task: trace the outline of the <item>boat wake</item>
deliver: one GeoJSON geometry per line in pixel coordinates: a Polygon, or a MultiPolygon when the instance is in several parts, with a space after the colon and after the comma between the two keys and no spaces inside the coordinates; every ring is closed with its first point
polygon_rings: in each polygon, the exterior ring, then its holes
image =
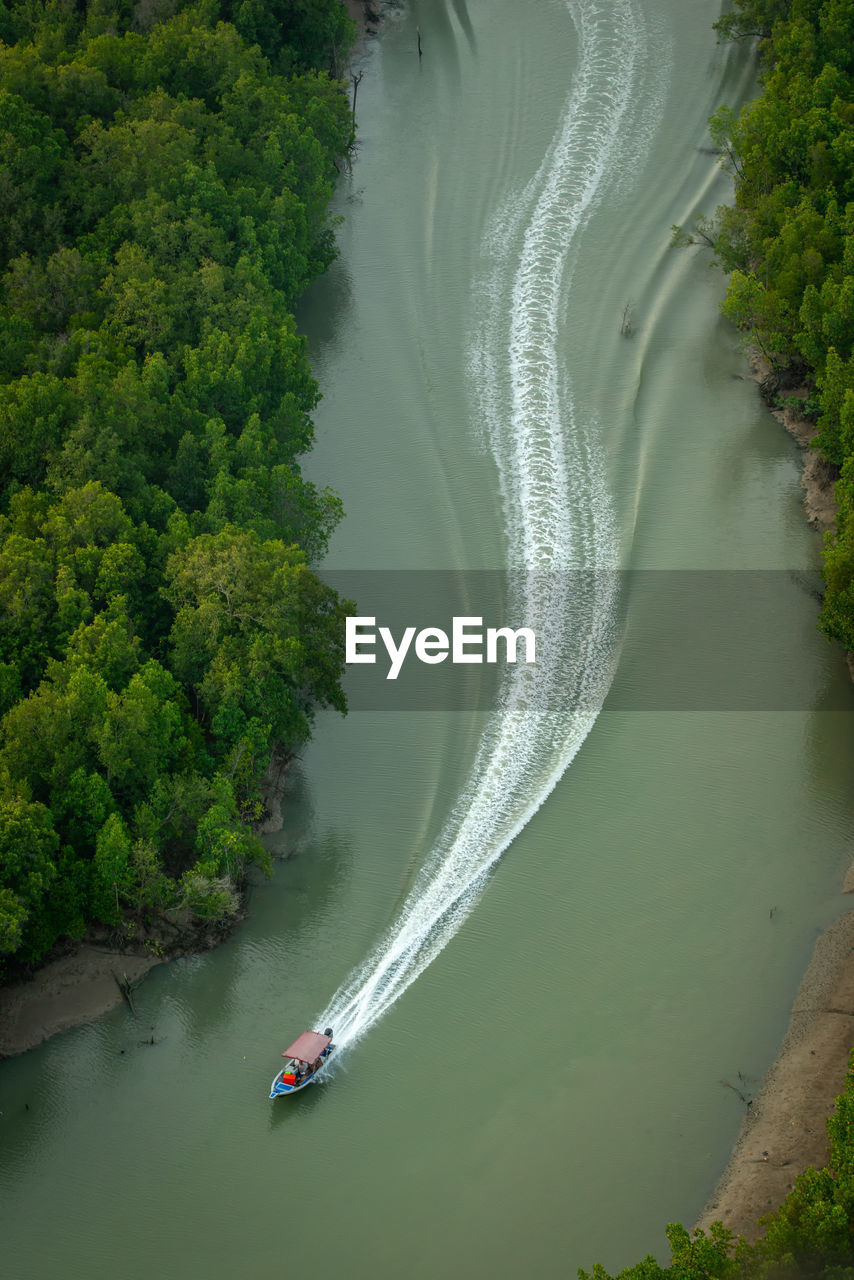
{"type": "Polygon", "coordinates": [[[483,244],[485,269],[474,299],[476,316],[468,362],[476,413],[498,470],[507,531],[510,596],[507,615],[536,630],[540,665],[510,667],[486,726],[466,783],[391,927],[362,965],[351,974],[316,1023],[333,1025],[339,1047],[357,1040],[387,1011],[450,940],[478,897],[491,867],[548,796],[581,746],[599,712],[613,674],[617,642],[614,527],[595,424],[575,402],[571,378],[562,371],[558,340],[580,237],[589,216],[612,182],[623,179],[637,152],[636,127],[630,116],[647,37],[635,0],[565,0],[579,40],[578,69],[555,136],[533,181],[499,210],[483,244]]]}

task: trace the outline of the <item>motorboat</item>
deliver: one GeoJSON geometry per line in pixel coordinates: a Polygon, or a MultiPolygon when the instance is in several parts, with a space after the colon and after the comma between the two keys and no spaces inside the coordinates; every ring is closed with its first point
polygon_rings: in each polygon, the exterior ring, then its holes
{"type": "Polygon", "coordinates": [[[282,1055],[286,1060],[285,1066],[275,1077],[271,1085],[270,1100],[295,1093],[314,1081],[329,1059],[336,1046],[332,1043],[333,1029],[329,1027],[322,1033],[310,1030],[304,1031],[282,1055]]]}

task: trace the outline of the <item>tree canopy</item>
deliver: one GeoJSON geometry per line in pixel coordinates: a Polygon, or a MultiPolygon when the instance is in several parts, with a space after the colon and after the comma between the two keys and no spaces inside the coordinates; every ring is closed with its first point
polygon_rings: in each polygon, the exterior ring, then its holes
{"type": "Polygon", "coordinates": [[[341,513],[338,496],[305,480],[299,460],[310,447],[318,393],[292,313],[294,301],[334,257],[334,223],[328,212],[339,160],[353,143],[353,125],[340,75],[355,32],[340,0],[201,1],[165,0],[3,0],[0,9],[0,521],[0,957],[36,962],[61,936],[183,903],[202,919],[233,914],[245,867],[266,857],[251,832],[261,776],[275,747],[292,751],[307,738],[316,707],[343,709],[341,603],[310,570],[341,513]]]}

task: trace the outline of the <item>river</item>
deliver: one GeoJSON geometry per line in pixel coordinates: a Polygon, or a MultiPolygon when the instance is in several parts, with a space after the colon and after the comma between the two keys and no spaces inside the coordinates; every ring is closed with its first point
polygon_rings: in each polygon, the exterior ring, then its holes
{"type": "MultiPolygon", "coordinates": [[[[751,51],[714,45],[715,3],[688,0],[409,0],[368,47],[358,97],[360,145],[337,196],[341,257],[300,308],[323,394],[309,474],[341,492],[348,515],[333,537],[326,568],[357,574],[360,607],[386,571],[442,570],[464,598],[469,575],[515,570],[504,585],[519,607],[533,609],[561,656],[564,685],[507,682],[495,710],[394,705],[319,717],[313,741],[291,775],[274,879],[253,889],[250,918],[219,951],[157,968],[138,993],[136,1020],[124,1009],[0,1066],[0,1234],[6,1271],[17,1280],[350,1276],[563,1277],[598,1260],[612,1270],[650,1253],[666,1258],[665,1222],[696,1218],[722,1169],[744,1113],[730,1082],[749,1095],[773,1059],[816,935],[845,905],[838,890],[853,836],[851,701],[839,658],[815,631],[815,602],[802,585],[820,550],[801,513],[797,449],[760,403],[734,333],[718,316],[724,281],[701,249],[669,249],[669,228],[728,199],[731,186],[711,153],[704,121],[721,102],[736,106],[755,90],[751,51]],[[759,697],[700,679],[735,621],[720,602],[739,582],[769,583],[797,660],[759,697]],[[300,1029],[334,1018],[343,1048],[325,1083],[274,1106],[266,1095],[281,1050],[300,1029]],[[698,624],[679,654],[644,631],[663,596],[698,624]],[[722,582],[724,594],[704,614],[705,584],[722,582]]],[[[747,691],[762,683],[766,637],[759,634],[747,691]]]]}

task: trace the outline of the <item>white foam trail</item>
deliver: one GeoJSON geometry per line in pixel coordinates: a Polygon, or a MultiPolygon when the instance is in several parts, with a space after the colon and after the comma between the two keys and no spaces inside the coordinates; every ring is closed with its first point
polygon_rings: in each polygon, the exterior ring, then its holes
{"type": "Polygon", "coordinates": [[[556,135],[533,182],[498,214],[483,246],[492,261],[477,298],[481,324],[473,339],[469,365],[488,444],[498,469],[506,519],[511,589],[509,616],[536,630],[542,665],[510,667],[463,790],[394,922],[377,947],[339,990],[315,1025],[333,1025],[339,1046],[355,1040],[385,1013],[452,937],[479,894],[489,870],[557,783],[594,723],[611,679],[614,653],[615,557],[611,512],[592,423],[581,423],[568,379],[561,374],[557,343],[562,305],[572,273],[579,234],[625,156],[630,130],[624,128],[635,86],[645,33],[633,0],[565,0],[579,38],[579,66],[556,135]]]}

